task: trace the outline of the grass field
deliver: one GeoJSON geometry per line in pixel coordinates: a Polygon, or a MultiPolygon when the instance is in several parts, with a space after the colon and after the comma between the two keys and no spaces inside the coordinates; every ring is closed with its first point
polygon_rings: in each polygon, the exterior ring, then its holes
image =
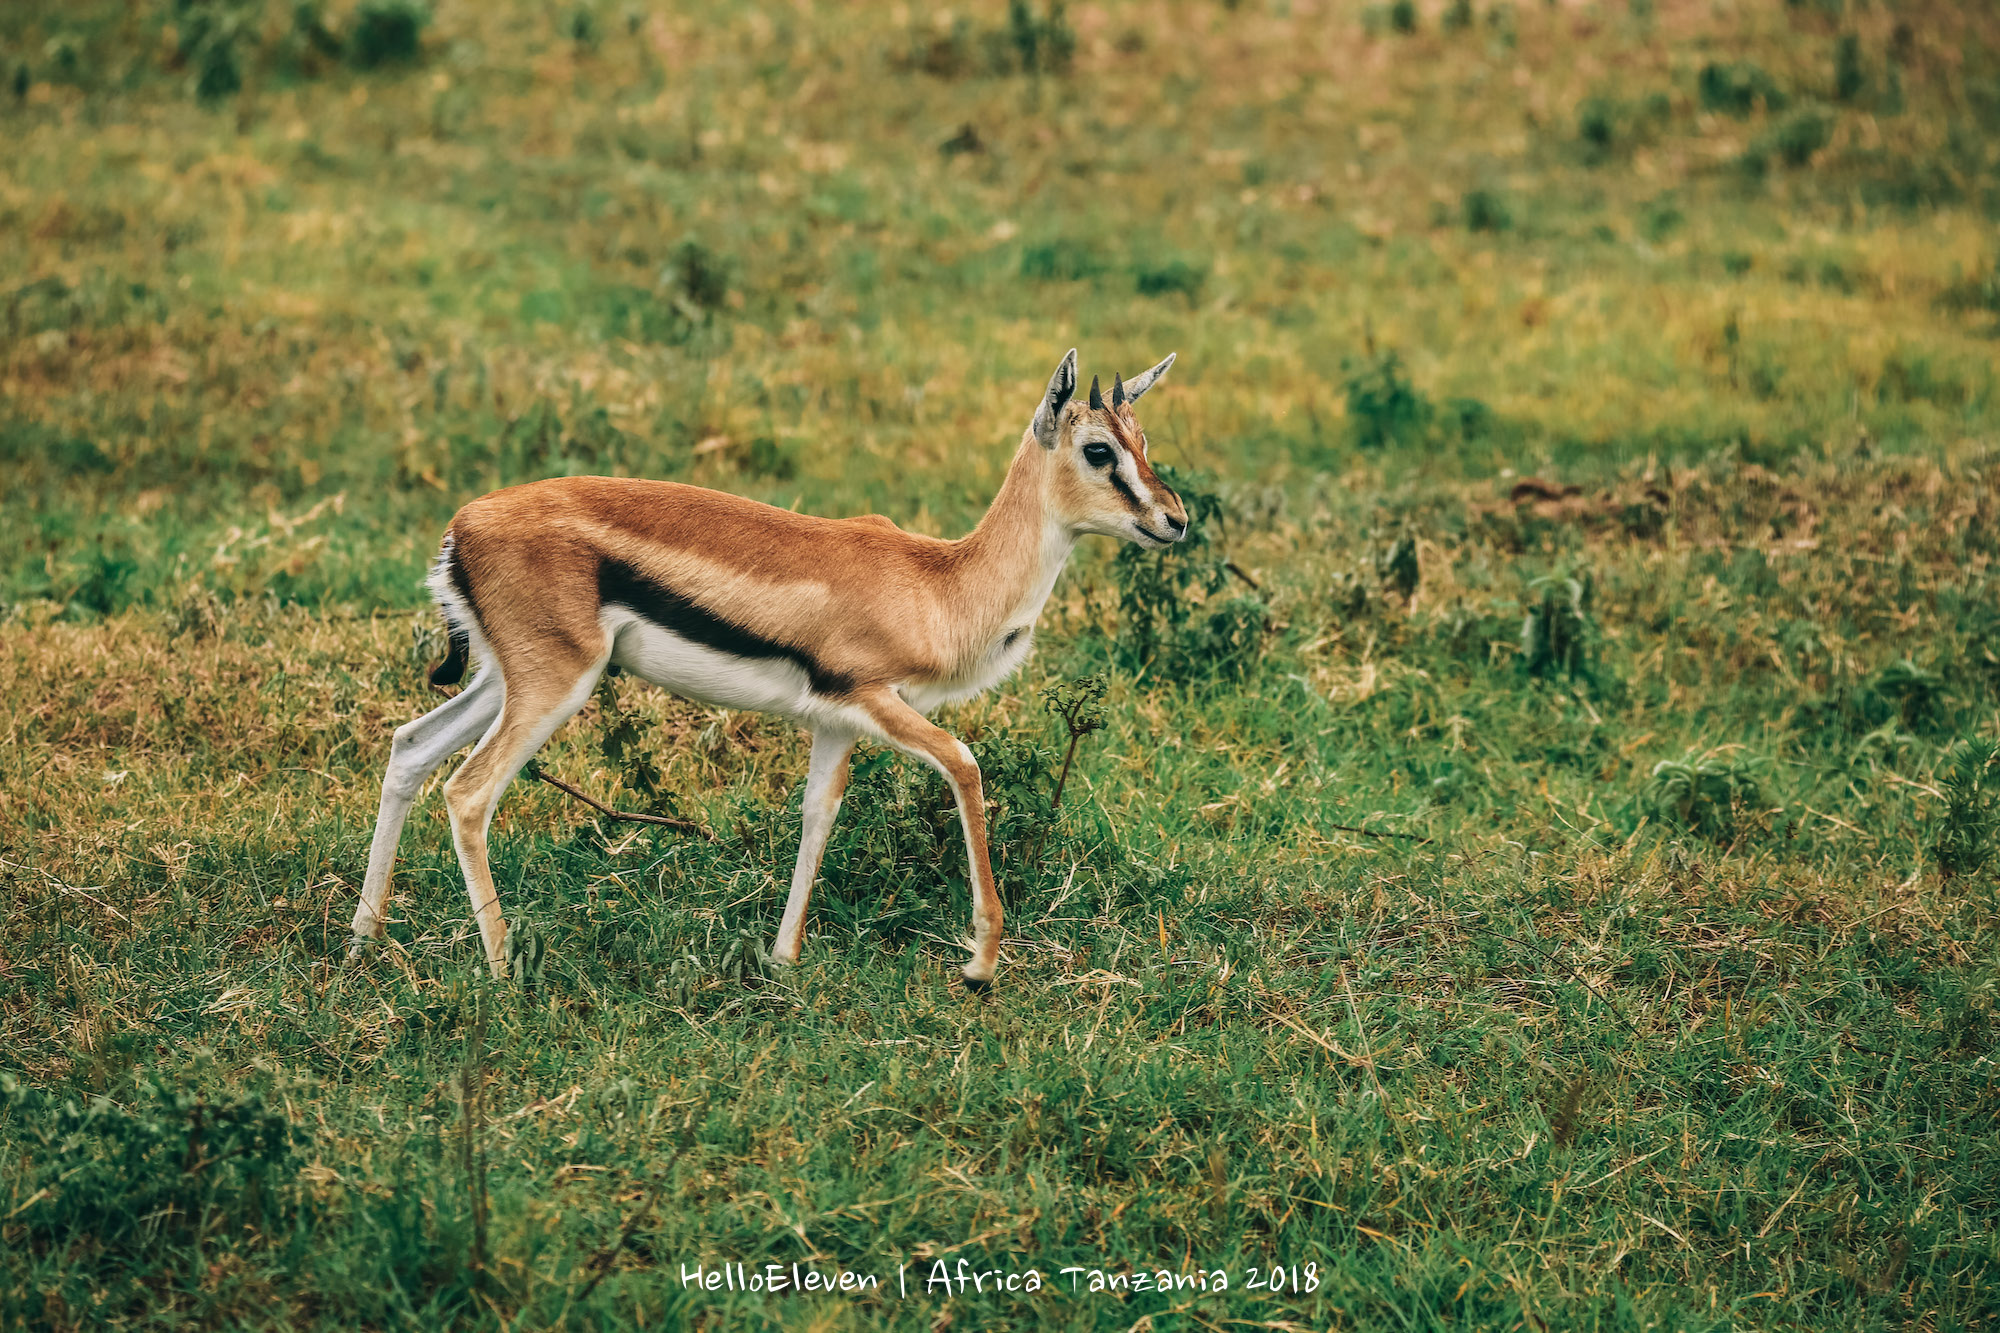
{"type": "Polygon", "coordinates": [[[1942,0],[1428,0],[923,7],[84,0],[0,14],[0,1325],[35,1328],[1992,1329],[2000,1320],[2000,245],[2000,14],[1942,0]],[[545,769],[609,802],[695,821],[707,837],[604,823],[545,784],[517,783],[494,829],[516,979],[488,985],[435,790],[406,834],[388,946],[341,966],[391,728],[434,703],[423,673],[443,645],[419,579],[451,512],[488,488],[565,472],[669,477],[955,537],[978,518],[1057,358],[1076,344],[1086,377],[1181,358],[1141,415],[1204,520],[1191,547],[1157,558],[1087,544],[1062,581],[1025,675],[942,718],[983,760],[1009,929],[998,993],[982,1002],[951,984],[969,912],[955,824],[939,781],[863,749],[796,971],[763,968],[796,842],[806,745],[792,729],[614,681],[542,755],[545,769]],[[727,1263],[878,1275],[863,1291],[709,1291],[683,1275],[727,1263]],[[1101,679],[1104,717],[1053,805],[1066,734],[1041,693],[1101,679]]]}

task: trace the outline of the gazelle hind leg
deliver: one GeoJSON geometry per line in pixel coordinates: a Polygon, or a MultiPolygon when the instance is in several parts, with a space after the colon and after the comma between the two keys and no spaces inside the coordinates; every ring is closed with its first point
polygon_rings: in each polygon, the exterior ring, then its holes
{"type": "Polygon", "coordinates": [[[385,776],[364,883],[353,921],[350,956],[359,952],[366,940],[380,937],[384,930],[385,904],[398,844],[409,812],[428,777],[451,756],[480,738],[501,711],[504,689],[498,671],[483,667],[464,690],[437,708],[396,729],[385,776]]]}
{"type": "Polygon", "coordinates": [[[849,760],[856,738],[846,732],[814,731],[807,784],[802,803],[801,843],[787,903],[772,954],[773,961],[783,964],[796,963],[800,954],[805,914],[830,833],[835,821],[849,774],[849,760]]]}
{"type": "Polygon", "coordinates": [[[967,746],[930,722],[889,690],[873,691],[854,700],[889,746],[928,763],[943,775],[955,796],[966,846],[973,903],[972,955],[962,970],[968,988],[977,991],[989,988],[996,972],[1003,925],[1002,910],[990,866],[980,771],[967,746]]]}
{"type": "Polygon", "coordinates": [[[502,793],[527,760],[587,701],[609,655],[601,652],[586,668],[569,673],[551,672],[544,663],[531,680],[510,681],[500,714],[472,754],[444,785],[454,841],[488,964],[496,978],[506,975],[505,943],[507,928],[499,908],[488,856],[488,829],[502,793]]]}

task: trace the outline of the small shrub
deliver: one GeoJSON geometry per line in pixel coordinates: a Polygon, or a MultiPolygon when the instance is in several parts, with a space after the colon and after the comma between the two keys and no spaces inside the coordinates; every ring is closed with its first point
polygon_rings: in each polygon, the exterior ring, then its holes
{"type": "Polygon", "coordinates": [[[69,1254],[80,1245],[143,1263],[193,1241],[227,1247],[253,1242],[304,1206],[295,1183],[299,1162],[294,1131],[283,1110],[260,1089],[216,1094],[139,1076],[118,1097],[100,1096],[83,1103],[22,1086],[14,1076],[0,1073],[0,1108],[20,1149],[18,1196],[27,1200],[8,1222],[35,1252],[69,1254]]]}
{"type": "Polygon", "coordinates": [[[1173,258],[1158,262],[1142,262],[1134,268],[1135,286],[1139,294],[1147,296],[1162,296],[1179,293],[1192,302],[1197,299],[1207,278],[1208,268],[1180,258],[1173,258]]]}
{"type": "MultiPolygon", "coordinates": [[[[962,832],[952,793],[941,777],[926,765],[899,761],[892,751],[876,750],[855,758],[840,822],[835,826],[824,866],[820,911],[847,929],[899,940],[964,924],[942,919],[946,913],[969,910],[962,832]]],[[[1055,753],[1030,738],[994,734],[970,742],[988,807],[988,852],[1003,890],[1017,890],[1038,863],[1037,853],[1054,820],[1050,777],[1056,766],[1055,753]]]]}
{"type": "Polygon", "coordinates": [[[1511,214],[1503,196],[1495,190],[1480,188],[1465,193],[1462,198],[1462,214],[1468,230],[1475,232],[1499,232],[1512,226],[1511,214]]]}
{"type": "Polygon", "coordinates": [[[1595,583],[1589,572],[1582,577],[1544,577],[1530,584],[1531,603],[1524,617],[1521,635],[1521,663],[1528,676],[1590,679],[1593,629],[1590,617],[1595,583]]]}
{"type": "Polygon", "coordinates": [[[1855,100],[1866,87],[1867,78],[1862,59],[1859,38],[1855,33],[1841,34],[1836,44],[1835,61],[1834,97],[1837,101],[1848,102],[1855,100]]]}
{"type": "Polygon", "coordinates": [[[1787,117],[1770,137],[1769,146],[1787,166],[1796,168],[1806,165],[1815,154],[1830,142],[1834,125],[1833,118],[1815,109],[1803,109],[1787,117]]]}
{"type": "Polygon", "coordinates": [[[962,123],[955,135],[939,143],[939,152],[946,157],[981,154],[986,151],[986,145],[973,122],[967,121],[962,123]]]}
{"type": "Polygon", "coordinates": [[[1577,112],[1578,136],[1592,153],[1600,156],[1609,152],[1616,136],[1617,109],[1615,103],[1605,98],[1592,96],[1580,103],[1577,112]]]}
{"type": "Polygon", "coordinates": [[[621,709],[616,681],[607,674],[597,685],[596,697],[600,710],[601,729],[599,739],[600,752],[607,765],[619,775],[624,785],[641,799],[646,813],[672,817],[678,814],[662,768],[655,755],[656,729],[630,711],[621,709]]]}
{"type": "Polygon", "coordinates": [[[1659,244],[1685,223],[1685,215],[1672,195],[1664,195],[1649,203],[1642,212],[1639,222],[1641,234],[1650,243],[1659,244]]]}
{"type": "Polygon", "coordinates": [[[1073,59],[1076,43],[1075,34],[1068,24],[1062,0],[1051,0],[1042,16],[1037,18],[1026,0],[1009,0],[1008,34],[1022,73],[1033,75],[1044,73],[1062,74],[1068,72],[1073,59]]]}
{"type": "Polygon", "coordinates": [[[235,58],[233,41],[217,40],[209,42],[201,56],[200,73],[196,86],[197,97],[204,101],[215,101],[235,94],[242,87],[242,77],[235,58]]]}
{"type": "Polygon", "coordinates": [[[1761,802],[1761,788],[1755,773],[1758,763],[1753,759],[1736,757],[1719,750],[1699,755],[1691,754],[1679,760],[1664,760],[1654,766],[1641,798],[1651,816],[1670,827],[1721,841],[1733,837],[1743,815],[1761,802]]]}
{"type": "Polygon", "coordinates": [[[426,11],[408,0],[372,0],[357,11],[347,45],[348,61],[358,69],[370,70],[391,65],[413,63],[420,56],[420,34],[428,19],[426,11]]]}
{"type": "Polygon", "coordinates": [[[1066,748],[1051,804],[1052,809],[1059,809],[1077,748],[1082,739],[1105,727],[1103,700],[1108,684],[1101,676],[1086,676],[1076,680],[1052,685],[1041,692],[1046,709],[1065,726],[1066,748]]]}
{"type": "Polygon", "coordinates": [[[669,271],[673,283],[687,300],[703,310],[713,310],[723,305],[727,297],[729,276],[727,262],[697,240],[689,239],[682,242],[674,252],[669,271]]]}
{"type": "Polygon", "coordinates": [[[1945,878],[1980,872],[1992,861],[1996,844],[2000,839],[2000,807],[1996,807],[1996,790],[2000,790],[2000,746],[1981,740],[1965,740],[1953,748],[1948,756],[1942,783],[1947,805],[1931,849],[1945,878]]]}
{"type": "Polygon", "coordinates": [[[750,927],[741,927],[729,938],[714,970],[719,977],[739,987],[760,985],[774,975],[774,969],[767,946],[760,932],[750,927]]]}
{"type": "Polygon", "coordinates": [[[1417,546],[1414,536],[1405,530],[1388,549],[1377,556],[1377,573],[1384,585],[1394,590],[1406,603],[1412,598],[1420,583],[1420,570],[1417,546]]]}
{"type": "Polygon", "coordinates": [[[1434,416],[1433,404],[1404,375],[1397,352],[1390,349],[1359,364],[1346,363],[1345,393],[1351,434],[1355,445],[1366,450],[1413,442],[1424,436],[1434,416]]]}
{"type": "Polygon", "coordinates": [[[1161,551],[1147,551],[1133,545],[1122,546],[1112,566],[1119,592],[1120,625],[1115,654],[1124,666],[1183,683],[1244,676],[1260,650],[1267,608],[1256,598],[1215,599],[1231,578],[1223,557],[1213,546],[1213,526],[1221,521],[1222,505],[1216,496],[1163,465],[1158,472],[1181,496],[1189,514],[1190,530],[1185,540],[1161,551]]]}
{"type": "Polygon", "coordinates": [[[1740,118],[1747,117],[1761,104],[1767,111],[1779,111],[1786,105],[1786,97],[1771,77],[1755,64],[1745,62],[1737,64],[1711,63],[1703,67],[1698,76],[1698,92],[1703,108],[1725,113],[1740,118]]]}
{"type": "Polygon", "coordinates": [[[1066,74],[1073,62],[1076,45],[1075,31],[1069,26],[1063,0],[1052,0],[1038,17],[1028,0],[1010,0],[1005,25],[976,29],[963,18],[954,20],[947,29],[913,31],[906,48],[891,58],[899,69],[919,71],[940,78],[959,78],[981,73],[998,76],[1066,74]]]}
{"type": "Polygon", "coordinates": [[[750,441],[744,459],[745,469],[754,475],[774,480],[788,480],[797,473],[797,456],[795,450],[768,436],[757,436],[750,441]]]}
{"type": "Polygon", "coordinates": [[[1983,269],[1957,278],[1939,295],[1938,304],[1945,310],[1956,312],[1981,312],[2000,315],[2000,263],[1990,263],[1983,269]]]}
{"type": "Polygon", "coordinates": [[[1363,568],[1349,568],[1334,571],[1329,584],[1329,604],[1338,619],[1344,622],[1353,622],[1367,618],[1373,610],[1376,589],[1363,568]]]}
{"type": "Polygon", "coordinates": [[[1039,281],[1073,281],[1086,279],[1104,272],[1106,266],[1101,258],[1088,247],[1062,241],[1025,245],[1022,252],[1020,270],[1024,278],[1039,281]]]}
{"type": "Polygon", "coordinates": [[[1442,27],[1449,32],[1457,32],[1469,30],[1473,26],[1474,14],[1471,0],[1450,0],[1442,16],[1442,27]]]}
{"type": "Polygon", "coordinates": [[[1877,387],[1877,397],[1886,401],[1911,402],[1922,401],[1945,407],[1961,406],[1970,396],[1969,388],[1963,380],[1949,371],[1938,368],[1929,356],[1893,353],[1884,361],[1877,387]]]}
{"type": "Polygon", "coordinates": [[[1933,729],[1943,720],[1946,683],[1939,674],[1916,664],[1907,657],[1885,666],[1869,683],[1868,690],[1889,704],[1904,725],[1918,731],[1933,729]]]}
{"type": "Polygon", "coordinates": [[[1414,0],[1393,0],[1389,10],[1389,19],[1391,27],[1398,33],[1407,35],[1416,33],[1419,23],[1419,16],[1414,0]]]}

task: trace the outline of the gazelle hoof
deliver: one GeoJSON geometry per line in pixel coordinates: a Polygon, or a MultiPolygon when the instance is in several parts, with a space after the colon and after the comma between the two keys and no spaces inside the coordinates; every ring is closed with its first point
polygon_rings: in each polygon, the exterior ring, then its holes
{"type": "Polygon", "coordinates": [[[359,963],[377,942],[377,937],[357,933],[350,937],[346,953],[346,962],[350,964],[359,963]]]}
{"type": "Polygon", "coordinates": [[[994,984],[991,978],[977,978],[967,974],[961,973],[961,980],[967,992],[972,995],[983,995],[991,992],[994,984]]]}

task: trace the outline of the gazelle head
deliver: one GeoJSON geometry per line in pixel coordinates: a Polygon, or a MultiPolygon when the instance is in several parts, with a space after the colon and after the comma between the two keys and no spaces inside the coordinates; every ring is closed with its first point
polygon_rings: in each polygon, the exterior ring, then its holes
{"type": "Polygon", "coordinates": [[[1075,533],[1093,533],[1121,538],[1155,550],[1185,538],[1189,520],[1181,498],[1156,475],[1149,463],[1147,437],[1134,416],[1133,404],[1162,377],[1176,359],[1172,354],[1128,383],[1116,376],[1108,399],[1094,376],[1087,402],[1076,401],[1076,352],[1072,348],[1055,371],[1030,426],[1035,439],[1052,454],[1053,472],[1050,500],[1057,517],[1075,533]]]}

